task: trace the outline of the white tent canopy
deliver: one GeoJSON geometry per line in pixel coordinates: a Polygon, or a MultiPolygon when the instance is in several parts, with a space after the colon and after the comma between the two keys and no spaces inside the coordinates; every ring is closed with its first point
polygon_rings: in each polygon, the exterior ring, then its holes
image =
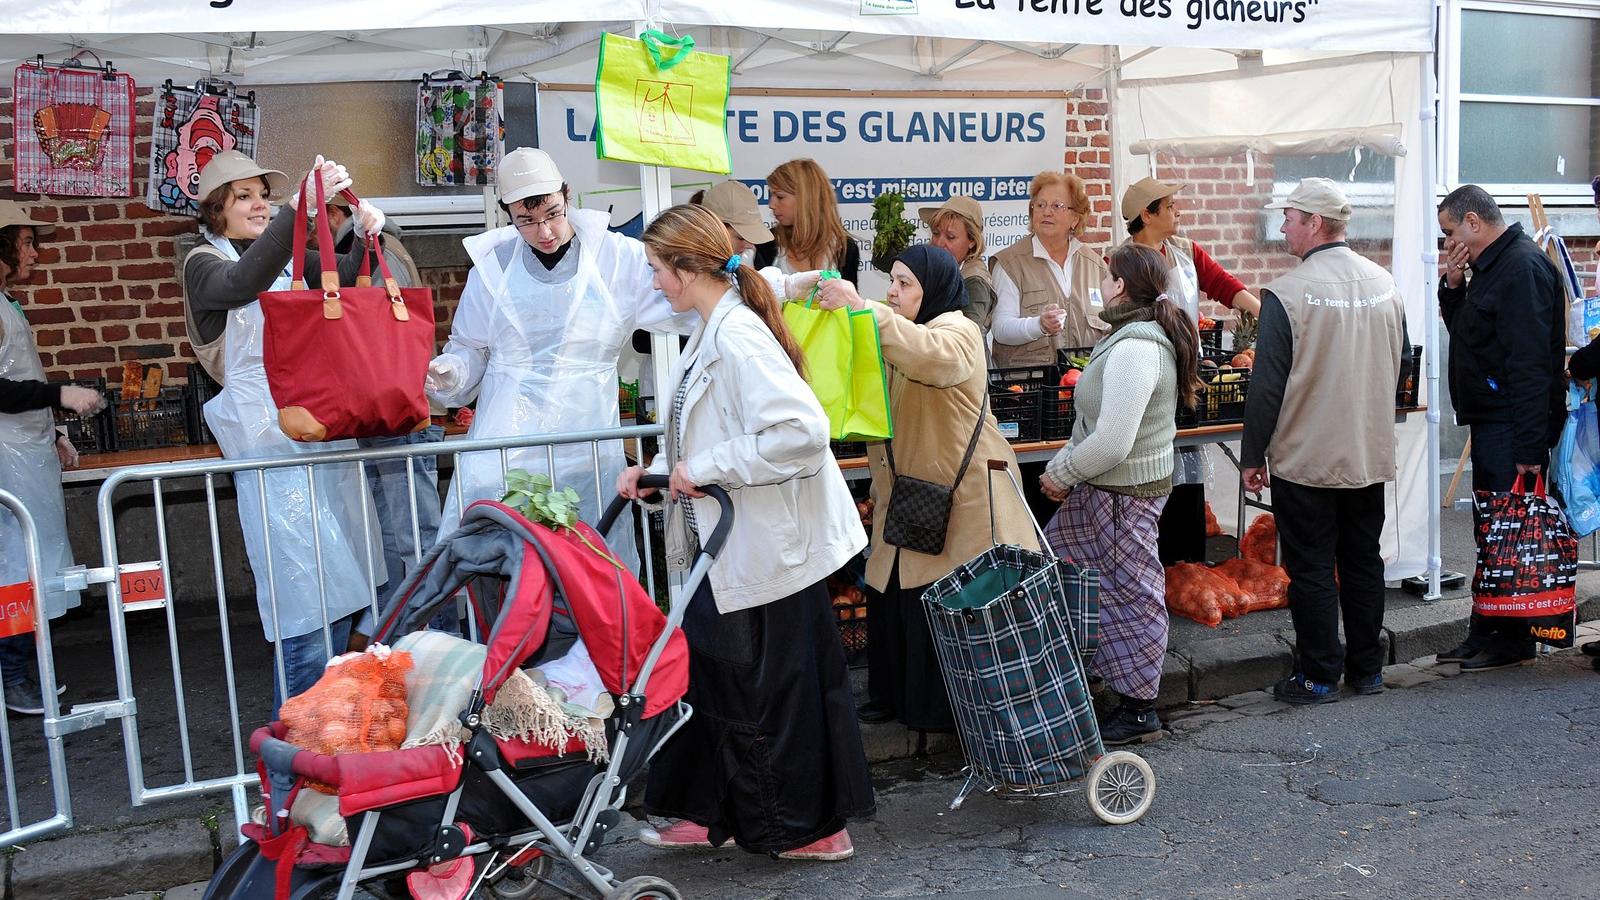
{"type": "MultiPolygon", "coordinates": [[[[698,0],[613,0],[584,4],[537,0],[231,0],[130,3],[123,0],[0,0],[0,60],[60,59],[86,49],[146,83],[215,77],[253,84],[416,79],[422,72],[447,68],[550,83],[592,82],[597,39],[603,30],[631,32],[644,25],[696,35],[698,47],[732,57],[735,88],[959,91],[1108,89],[1112,107],[1114,190],[1148,172],[1150,154],[1310,153],[1358,147],[1397,158],[1393,256],[1396,278],[1408,302],[1413,338],[1429,344],[1429,398],[1437,395],[1431,265],[1433,4],[1404,0],[811,0],[751,0],[714,4],[698,0]]],[[[1391,517],[1390,578],[1438,569],[1437,409],[1403,427],[1399,517],[1391,517]]],[[[659,171],[642,170],[647,207],[671,196],[659,171]]]]}

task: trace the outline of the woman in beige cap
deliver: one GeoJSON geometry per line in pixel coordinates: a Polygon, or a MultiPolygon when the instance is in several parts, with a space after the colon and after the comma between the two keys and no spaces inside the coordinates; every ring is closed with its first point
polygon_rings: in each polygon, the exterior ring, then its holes
{"type": "Polygon", "coordinates": [[[1090,347],[1110,328],[1099,319],[1098,289],[1106,271],[1102,256],[1078,240],[1089,218],[1089,201],[1083,182],[1073,175],[1048,170],[1037,174],[1030,185],[1030,234],[994,255],[993,275],[996,298],[992,326],[994,366],[1003,367],[1054,364],[1057,347],[1090,347]]]}
{"type": "MultiPolygon", "coordinates": [[[[17,496],[34,519],[43,574],[54,575],[73,564],[61,484],[61,467],[77,464],[77,453],[65,437],[57,437],[51,407],[58,406],[87,414],[105,402],[98,392],[80,387],[44,384],[44,369],[22,306],[3,290],[28,280],[39,258],[37,239],[55,230],[13,201],[0,200],[0,488],[17,496]]],[[[45,706],[31,632],[0,639],[0,677],[4,677],[4,705],[15,714],[44,715],[45,706]]],[[[0,508],[0,586],[30,580],[21,529],[10,512],[0,508]]],[[[45,613],[53,620],[80,604],[78,592],[48,591],[44,593],[45,613]]]]}
{"type": "MultiPolygon", "coordinates": [[[[264,320],[257,294],[288,289],[296,207],[301,191],[314,190],[318,178],[327,196],[351,185],[344,167],[320,157],[284,207],[274,210],[269,200],[289,194],[290,180],[281,172],[265,168],[238,151],[217,153],[200,172],[198,188],[202,243],[188,254],[180,271],[189,339],[202,366],[224,389],[204,406],[205,419],[227,459],[278,457],[336,449],[356,449],[356,441],[310,443],[291,440],[281,429],[264,368],[264,320]]],[[[313,489],[302,468],[282,468],[234,478],[241,526],[256,584],[258,608],[267,639],[276,645],[273,716],[283,699],[307,690],[320,676],[329,655],[345,652],[354,617],[373,600],[374,588],[366,561],[383,558],[380,545],[363,541],[363,522],[373,519],[369,496],[359,463],[315,467],[315,509],[307,500],[313,489]]],[[[342,283],[352,283],[366,247],[365,237],[382,229],[384,215],[365,201],[353,212],[361,238],[338,263],[342,283]]],[[[306,253],[307,272],[321,269],[316,252],[306,253]]]]}
{"type": "Polygon", "coordinates": [[[942,206],[935,208],[923,207],[918,216],[930,227],[930,244],[946,250],[958,261],[968,295],[968,306],[962,311],[987,334],[994,305],[994,284],[983,258],[987,247],[983,232],[983,213],[979,203],[970,197],[952,197],[942,206]]]}

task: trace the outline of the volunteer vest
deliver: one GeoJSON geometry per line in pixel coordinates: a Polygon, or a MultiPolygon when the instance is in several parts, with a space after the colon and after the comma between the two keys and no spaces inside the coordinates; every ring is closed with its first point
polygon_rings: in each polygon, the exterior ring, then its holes
{"type": "Polygon", "coordinates": [[[1125,403],[1120,386],[1105,381],[1103,361],[1117,343],[1129,340],[1146,340],[1159,344],[1162,348],[1156,384],[1139,425],[1133,445],[1126,459],[1108,471],[1090,479],[1089,483],[1115,492],[1143,496],[1163,496],[1169,493],[1169,478],[1173,475],[1177,375],[1175,349],[1157,321],[1139,321],[1124,325],[1103,340],[1095,349],[1074,390],[1076,420],[1071,438],[1076,445],[1094,433],[1100,411],[1110,405],[1125,403]]]}
{"type": "Polygon", "coordinates": [[[1395,479],[1394,404],[1404,337],[1404,306],[1390,273],[1343,245],[1314,252],[1293,270],[1266,286],[1282,303],[1291,326],[1293,357],[1276,429],[1267,450],[1273,474],[1303,485],[1326,487],[1360,487],[1395,479]]]}
{"type": "Polygon", "coordinates": [[[217,248],[202,242],[190,251],[179,270],[178,277],[183,305],[187,333],[194,354],[202,369],[220,385],[225,384],[225,366],[226,328],[210,341],[201,343],[199,330],[189,302],[186,281],[186,270],[188,262],[198,255],[208,255],[226,259],[227,255],[217,248]]]}
{"type": "Polygon", "coordinates": [[[1025,318],[1038,317],[1051,302],[1057,304],[1067,312],[1060,336],[1048,336],[1019,346],[994,342],[992,348],[994,365],[999,368],[1054,364],[1056,346],[1073,348],[1093,346],[1103,334],[1103,329],[1090,324],[1092,315],[1098,323],[1097,311],[1090,308],[1089,290],[1099,288],[1105,268],[1100,257],[1080,242],[1075,245],[1070,257],[1073,267],[1071,278],[1072,297],[1064,296],[1049,262],[1033,254],[1034,238],[1029,234],[993,256],[993,264],[1002,268],[1019,291],[1019,316],[1025,318]]]}

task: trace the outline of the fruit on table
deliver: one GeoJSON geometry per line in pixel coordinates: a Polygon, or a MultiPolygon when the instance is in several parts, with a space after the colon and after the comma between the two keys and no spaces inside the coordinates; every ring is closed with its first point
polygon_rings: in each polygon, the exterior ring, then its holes
{"type": "Polygon", "coordinates": [[[1217,327],[1217,322],[1209,317],[1200,317],[1198,321],[1198,330],[1210,330],[1217,327]]]}
{"type": "Polygon", "coordinates": [[[1082,374],[1081,370],[1074,368],[1068,368],[1059,380],[1059,386],[1066,387],[1074,387],[1080,379],[1082,374]]]}
{"type": "Polygon", "coordinates": [[[1022,393],[1025,389],[1020,385],[1017,384],[1007,385],[1006,391],[1013,393],[1022,393]]]}
{"type": "Polygon", "coordinates": [[[1249,369],[1253,368],[1254,356],[1242,352],[1235,355],[1230,362],[1230,366],[1249,369]]]}

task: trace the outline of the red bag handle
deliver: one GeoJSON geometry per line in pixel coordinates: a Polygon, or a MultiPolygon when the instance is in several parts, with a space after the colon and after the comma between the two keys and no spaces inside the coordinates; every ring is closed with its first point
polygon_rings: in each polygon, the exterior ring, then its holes
{"type": "MultiPolygon", "coordinates": [[[[370,239],[368,250],[362,257],[360,269],[358,273],[358,285],[371,285],[371,258],[376,257],[385,288],[391,303],[391,311],[395,319],[402,322],[409,321],[409,312],[406,307],[397,282],[394,278],[382,250],[382,236],[381,232],[370,239]]],[[[340,192],[354,210],[363,201],[347,188],[340,192]]]]}
{"type": "MultiPolygon", "coordinates": [[[[323,294],[323,318],[331,320],[342,318],[342,306],[340,302],[340,287],[336,258],[332,249],[333,242],[326,215],[315,216],[317,248],[322,271],[320,283],[323,294]]],[[[307,287],[305,280],[305,248],[308,223],[313,218],[309,213],[307,191],[302,187],[296,212],[295,231],[292,253],[292,289],[303,290],[307,287]]],[[[314,179],[319,212],[326,204],[325,191],[318,171],[314,179]]]]}
{"type": "MultiPolygon", "coordinates": [[[[1546,496],[1546,491],[1543,470],[1542,468],[1534,474],[1534,485],[1533,492],[1536,497],[1542,498],[1546,496]]],[[[1524,486],[1527,473],[1519,473],[1516,478],[1511,492],[1516,495],[1525,495],[1527,492],[1524,486]]]]}

